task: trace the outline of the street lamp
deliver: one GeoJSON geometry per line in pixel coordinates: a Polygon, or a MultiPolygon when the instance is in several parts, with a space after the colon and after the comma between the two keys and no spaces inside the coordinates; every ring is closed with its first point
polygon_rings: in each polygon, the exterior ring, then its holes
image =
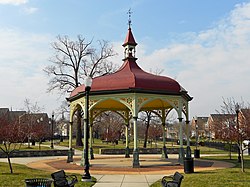
{"type": "Polygon", "coordinates": [[[197,151],[198,143],[198,129],[197,116],[194,117],[195,121],[195,125],[196,133],[195,131],[196,139],[196,149],[197,151]]]}
{"type": "Polygon", "coordinates": [[[226,121],[227,127],[229,130],[229,138],[230,142],[229,151],[229,157],[231,161],[232,155],[232,143],[231,130],[231,125],[230,121],[226,121]]]}
{"type": "Polygon", "coordinates": [[[89,137],[89,93],[91,89],[92,82],[92,78],[90,77],[86,77],[85,82],[85,92],[86,96],[85,109],[85,114],[84,123],[85,121],[84,128],[84,173],[81,180],[85,182],[91,181],[91,176],[89,172],[89,157],[88,159],[89,151],[89,147],[88,143],[89,137]]]}
{"type": "Polygon", "coordinates": [[[240,147],[239,132],[240,134],[239,129],[239,113],[240,107],[238,103],[236,103],[235,108],[236,114],[236,118],[237,130],[237,134],[238,148],[238,163],[242,162],[241,161],[240,148],[240,147]]]}
{"type": "Polygon", "coordinates": [[[54,145],[53,141],[54,137],[54,111],[52,111],[52,115],[51,124],[51,149],[54,149],[54,145]]]}
{"type": "Polygon", "coordinates": [[[168,158],[166,145],[167,135],[167,123],[163,123],[163,141],[162,156],[163,160],[164,158],[168,158]]]}
{"type": "Polygon", "coordinates": [[[200,158],[200,151],[198,148],[197,150],[198,146],[198,120],[197,116],[194,117],[195,123],[196,135],[196,149],[194,151],[194,157],[196,158],[200,158]]]}

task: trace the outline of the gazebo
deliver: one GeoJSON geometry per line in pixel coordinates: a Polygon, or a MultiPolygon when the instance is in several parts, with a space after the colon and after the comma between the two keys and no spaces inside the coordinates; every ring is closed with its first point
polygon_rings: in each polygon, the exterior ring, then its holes
{"type": "MultiPolygon", "coordinates": [[[[175,110],[177,114],[179,122],[179,140],[180,144],[179,151],[179,162],[183,163],[184,156],[183,141],[183,116],[185,117],[185,121],[188,128],[189,129],[189,101],[192,100],[187,91],[175,80],[168,77],[151,74],[144,71],[137,65],[136,48],[137,44],[132,33],[131,27],[129,23],[127,35],[123,45],[124,49],[124,62],[120,69],[114,73],[94,78],[89,95],[90,96],[86,99],[85,85],[81,85],[74,90],[73,91],[68,99],[70,103],[70,130],[69,147],[72,151],[72,127],[73,115],[80,107],[84,112],[85,119],[88,112],[89,116],[89,130],[92,135],[92,128],[94,119],[103,112],[108,111],[112,111],[122,116],[125,121],[126,127],[126,136],[125,157],[129,157],[129,152],[128,131],[130,120],[133,121],[133,160],[132,166],[136,168],[140,167],[139,159],[138,136],[138,127],[137,122],[139,111],[154,111],[160,118],[162,122],[163,132],[163,143],[162,152],[163,158],[168,158],[165,144],[166,144],[165,128],[166,124],[166,118],[171,110],[175,110]],[[86,103],[89,103],[88,107],[89,111],[86,108],[86,103]]],[[[90,138],[90,149],[92,149],[91,135],[90,138]]],[[[184,133],[189,137],[189,130],[184,133]]],[[[187,144],[189,147],[189,139],[187,137],[187,144]]]]}

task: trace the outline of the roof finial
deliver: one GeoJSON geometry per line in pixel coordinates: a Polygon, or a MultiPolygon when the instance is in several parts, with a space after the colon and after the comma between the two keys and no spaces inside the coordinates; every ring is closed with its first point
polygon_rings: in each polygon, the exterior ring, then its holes
{"type": "Polygon", "coordinates": [[[131,12],[131,8],[130,8],[127,13],[129,15],[128,22],[129,28],[131,28],[131,14],[134,12],[131,12]]]}

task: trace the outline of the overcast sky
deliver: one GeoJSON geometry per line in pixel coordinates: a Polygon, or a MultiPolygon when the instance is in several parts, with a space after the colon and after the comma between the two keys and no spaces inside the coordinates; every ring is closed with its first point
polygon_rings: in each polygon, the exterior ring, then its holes
{"type": "Polygon", "coordinates": [[[59,97],[56,92],[50,94],[46,93],[48,78],[41,69],[50,64],[48,60],[53,52],[50,45],[55,40],[57,35],[67,35],[74,40],[79,33],[87,39],[92,40],[104,39],[113,43],[115,51],[119,54],[113,61],[121,66],[123,53],[122,45],[127,32],[128,8],[132,8],[132,30],[137,43],[137,50],[138,64],[146,71],[164,69],[163,75],[176,79],[188,92],[194,98],[190,103],[190,119],[194,116],[207,116],[219,109],[223,99],[232,97],[237,101],[250,102],[250,0],[191,0],[187,1],[181,0],[160,0],[156,1],[142,0],[129,0],[125,1],[109,0],[102,1],[94,0],[88,1],[82,0],[0,0],[0,83],[1,87],[0,98],[0,107],[6,107],[15,110],[23,108],[25,97],[43,107],[45,112],[51,114],[52,110],[56,110],[65,96],[59,97]]]}

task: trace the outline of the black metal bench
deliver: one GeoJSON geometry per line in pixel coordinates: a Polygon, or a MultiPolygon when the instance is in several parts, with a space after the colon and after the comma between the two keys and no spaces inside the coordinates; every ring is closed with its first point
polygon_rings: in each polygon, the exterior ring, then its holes
{"type": "Polygon", "coordinates": [[[175,172],[175,174],[170,176],[164,176],[161,181],[161,183],[163,187],[180,187],[181,185],[182,180],[184,177],[183,175],[178,172],[175,172]]]}
{"type": "Polygon", "coordinates": [[[34,178],[32,179],[25,179],[26,187],[41,187],[39,186],[44,187],[51,187],[51,185],[53,181],[52,179],[38,178],[34,178]]]}
{"type": "Polygon", "coordinates": [[[55,172],[51,174],[52,177],[54,181],[54,187],[74,187],[74,186],[78,181],[76,176],[74,175],[66,175],[64,171],[65,170],[62,170],[55,172]]]}

